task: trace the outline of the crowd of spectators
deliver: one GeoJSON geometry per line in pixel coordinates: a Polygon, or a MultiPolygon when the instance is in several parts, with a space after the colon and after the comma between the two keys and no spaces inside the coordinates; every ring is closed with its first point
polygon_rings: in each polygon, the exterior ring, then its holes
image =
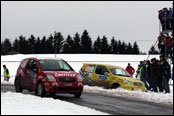
{"type": "Polygon", "coordinates": [[[147,92],[148,90],[156,92],[161,92],[165,91],[165,93],[170,93],[169,83],[169,79],[172,78],[173,80],[173,75],[172,75],[173,73],[172,72],[169,64],[163,56],[160,56],[160,60],[158,60],[155,58],[154,58],[150,60],[148,60],[140,61],[140,63],[138,67],[136,76],[137,78],[139,77],[141,81],[143,81],[145,85],[147,92]]]}
{"type": "Polygon", "coordinates": [[[169,58],[173,59],[173,35],[170,36],[168,33],[163,33],[161,32],[158,38],[158,48],[160,52],[161,55],[167,58],[169,58]]]}
{"type": "Polygon", "coordinates": [[[170,9],[164,8],[163,9],[158,11],[159,12],[158,17],[162,26],[162,31],[169,30],[173,30],[173,8],[168,8],[170,9]]]}

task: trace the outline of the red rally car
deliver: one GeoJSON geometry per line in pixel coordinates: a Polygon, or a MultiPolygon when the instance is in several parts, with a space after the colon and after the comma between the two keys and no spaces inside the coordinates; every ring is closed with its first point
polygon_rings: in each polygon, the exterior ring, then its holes
{"type": "Polygon", "coordinates": [[[43,59],[31,58],[27,58],[22,60],[19,66],[15,77],[15,83],[14,81],[16,93],[17,92],[22,92],[24,88],[30,91],[35,91],[36,94],[42,97],[46,95],[46,93],[52,93],[50,94],[61,93],[70,93],[75,95],[75,97],[79,98],[81,95],[83,91],[83,86],[82,77],[72,69],[72,67],[65,61],[61,59],[43,59]]]}

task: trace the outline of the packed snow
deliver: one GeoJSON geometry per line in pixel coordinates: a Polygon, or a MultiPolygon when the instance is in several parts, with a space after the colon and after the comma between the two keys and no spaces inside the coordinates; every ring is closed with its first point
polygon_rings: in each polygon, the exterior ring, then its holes
{"type": "Polygon", "coordinates": [[[107,113],[100,112],[93,109],[78,105],[68,102],[57,99],[56,100],[51,98],[42,98],[32,95],[28,95],[20,93],[6,92],[7,93],[1,92],[1,115],[40,115],[107,115],[107,113]]]}
{"type": "MultiPolygon", "coordinates": [[[[105,115],[106,113],[101,112],[85,107],[77,105],[65,101],[50,99],[52,98],[41,98],[36,96],[24,94],[9,92],[3,93],[5,92],[1,92],[1,114],[16,114],[14,115],[23,114],[41,114],[39,115],[46,114],[65,115],[69,114],[76,115],[105,115]],[[10,108],[8,107],[11,106],[10,108]]],[[[139,56],[131,55],[102,55],[96,54],[98,55],[90,54],[60,54],[56,56],[63,59],[66,61],[78,72],[84,63],[95,63],[110,64],[123,67],[125,69],[129,61],[132,65],[136,70],[140,60],[146,60],[148,56],[146,55],[137,55],[139,56]]],[[[163,92],[159,93],[151,92],[131,91],[120,88],[116,89],[105,89],[102,87],[97,87],[93,86],[93,87],[85,85],[84,88],[84,92],[88,92],[92,93],[103,94],[110,96],[117,96],[140,100],[145,101],[164,104],[173,105],[173,80],[170,80],[170,85],[171,83],[170,89],[171,93],[164,94],[166,93],[163,92]]],[[[3,79],[3,75],[1,75],[1,84],[10,84],[14,85],[14,77],[16,73],[18,67],[21,60],[28,57],[36,57],[36,55],[23,55],[19,54],[21,55],[13,55],[1,56],[1,74],[3,74],[2,65],[5,64],[9,70],[10,72],[11,77],[9,82],[5,82],[3,79]]],[[[55,57],[55,55],[46,54],[44,55],[37,55],[37,57],[45,57],[49,58],[51,57],[55,57]]],[[[150,56],[150,58],[155,58],[159,59],[159,58],[158,54],[154,56],[150,56]]]]}

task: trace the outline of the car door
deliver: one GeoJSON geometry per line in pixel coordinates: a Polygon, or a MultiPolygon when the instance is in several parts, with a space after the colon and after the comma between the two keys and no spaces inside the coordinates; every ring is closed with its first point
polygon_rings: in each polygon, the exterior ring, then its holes
{"type": "Polygon", "coordinates": [[[85,65],[84,67],[84,71],[83,69],[85,75],[90,79],[94,81],[96,80],[93,75],[94,69],[95,69],[95,65],[85,65]]]}
{"type": "Polygon", "coordinates": [[[106,66],[98,65],[97,66],[95,72],[93,76],[94,76],[95,79],[96,77],[96,82],[103,86],[104,86],[108,87],[109,85],[110,80],[109,71],[106,66]]]}
{"type": "Polygon", "coordinates": [[[36,77],[38,73],[38,68],[37,64],[35,60],[30,59],[27,66],[27,69],[25,79],[26,77],[25,82],[25,86],[26,84],[27,89],[32,90],[34,89],[34,84],[36,84],[36,77]]]}
{"type": "Polygon", "coordinates": [[[21,81],[21,86],[24,88],[26,88],[25,81],[26,83],[25,79],[26,81],[26,77],[27,67],[26,69],[29,59],[25,59],[23,61],[22,59],[20,66],[21,67],[20,70],[21,79],[20,77],[21,81]]]}

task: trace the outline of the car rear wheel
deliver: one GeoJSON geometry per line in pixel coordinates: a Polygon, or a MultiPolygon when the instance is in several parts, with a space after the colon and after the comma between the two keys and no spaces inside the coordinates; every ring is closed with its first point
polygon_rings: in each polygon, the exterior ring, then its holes
{"type": "Polygon", "coordinates": [[[117,83],[114,83],[111,87],[112,89],[116,89],[117,88],[121,86],[117,83]]]}
{"type": "Polygon", "coordinates": [[[43,97],[45,96],[45,90],[44,86],[42,82],[40,82],[37,87],[37,92],[36,92],[38,96],[43,97]]]}
{"type": "Polygon", "coordinates": [[[80,97],[82,93],[76,93],[73,95],[77,98],[81,98],[80,97]]]}
{"type": "Polygon", "coordinates": [[[15,91],[18,92],[22,93],[23,90],[20,83],[19,79],[15,79],[15,91]]]}

